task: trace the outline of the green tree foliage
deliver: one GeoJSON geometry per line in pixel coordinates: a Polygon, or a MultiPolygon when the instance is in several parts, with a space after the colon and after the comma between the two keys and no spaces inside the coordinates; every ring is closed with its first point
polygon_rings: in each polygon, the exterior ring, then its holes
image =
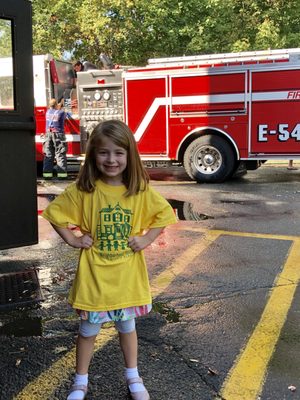
{"type": "Polygon", "coordinates": [[[11,21],[9,20],[4,19],[0,19],[0,57],[11,57],[12,55],[12,32],[11,21]]]}
{"type": "Polygon", "coordinates": [[[80,4],[80,1],[68,0],[54,0],[50,2],[47,0],[32,0],[33,12],[33,38],[34,54],[43,54],[50,53],[56,57],[62,57],[67,52],[72,51],[73,48],[79,33],[79,27],[77,26],[78,12],[77,4],[80,4]]]}
{"type": "Polygon", "coordinates": [[[257,50],[271,48],[298,47],[300,40],[299,26],[300,20],[300,0],[185,0],[179,1],[161,0],[55,0],[49,2],[45,0],[32,0],[34,21],[34,52],[39,54],[48,52],[58,57],[67,56],[77,59],[88,60],[99,65],[99,56],[101,52],[108,54],[115,63],[131,65],[144,65],[148,58],[249,50],[257,50]]]}
{"type": "Polygon", "coordinates": [[[152,0],[151,2],[143,0],[125,0],[121,1],[115,0],[102,1],[96,0],[83,0],[79,15],[82,37],[82,41],[76,48],[78,56],[84,55],[83,47],[90,47],[89,53],[94,61],[99,55],[101,51],[110,55],[116,62],[124,64],[143,64],[150,57],[171,55],[181,55],[185,52],[192,33],[189,26],[192,20],[196,23],[199,14],[195,12],[197,1],[172,2],[167,0],[152,0]]]}

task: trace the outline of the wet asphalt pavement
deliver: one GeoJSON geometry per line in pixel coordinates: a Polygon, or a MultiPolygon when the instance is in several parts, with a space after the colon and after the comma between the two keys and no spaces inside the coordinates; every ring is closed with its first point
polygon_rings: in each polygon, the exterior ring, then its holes
{"type": "MultiPolygon", "coordinates": [[[[300,171],[287,174],[283,164],[273,168],[265,165],[261,171],[251,171],[246,177],[217,185],[198,185],[190,181],[180,167],[170,171],[150,171],[153,184],[171,203],[180,221],[177,225],[167,230],[146,252],[150,276],[154,291],[154,308],[148,316],[138,319],[137,328],[139,339],[139,369],[153,400],[210,400],[220,398],[220,389],[233,363],[264,309],[269,291],[290,250],[290,242],[277,235],[300,235],[300,206],[297,201],[300,194],[300,171]],[[222,235],[205,239],[214,241],[209,247],[205,247],[197,258],[193,258],[203,244],[204,233],[209,230],[235,231],[275,235],[270,239],[266,236],[260,238],[222,235]],[[176,278],[164,274],[171,264],[176,278]]],[[[0,274],[37,268],[43,301],[22,309],[0,309],[0,400],[65,399],[73,376],[74,350],[78,320],[72,309],[67,305],[66,298],[78,259],[78,251],[64,244],[46,221],[39,217],[39,245],[0,251],[0,274]]],[[[300,383],[299,355],[300,317],[298,310],[300,294],[296,289],[295,297],[281,335],[278,348],[271,361],[261,400],[300,399],[299,393],[290,391],[287,386],[300,383]]],[[[114,327],[108,326],[103,329],[104,342],[98,344],[91,366],[88,400],[105,399],[110,400],[129,399],[122,375],[123,364],[114,327]]],[[[39,214],[52,199],[71,182],[66,182],[37,180],[39,214]]],[[[257,400],[241,396],[237,399],[257,400]]]]}

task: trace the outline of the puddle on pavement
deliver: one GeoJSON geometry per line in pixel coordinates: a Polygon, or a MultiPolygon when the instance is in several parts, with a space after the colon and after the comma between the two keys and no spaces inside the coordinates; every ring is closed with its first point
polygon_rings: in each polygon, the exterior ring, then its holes
{"type": "Polygon", "coordinates": [[[258,203],[257,200],[235,200],[231,199],[227,200],[226,199],[222,199],[218,201],[223,204],[229,204],[246,205],[255,205],[255,207],[258,203]]]}
{"type": "Polygon", "coordinates": [[[201,221],[209,219],[214,219],[214,217],[205,214],[194,210],[194,207],[192,203],[176,200],[170,199],[166,199],[175,211],[178,219],[180,220],[191,221],[201,221]]]}
{"type": "Polygon", "coordinates": [[[180,318],[180,314],[172,307],[165,303],[161,302],[154,302],[153,305],[153,311],[158,313],[164,316],[168,322],[173,323],[179,322],[180,318]]]}

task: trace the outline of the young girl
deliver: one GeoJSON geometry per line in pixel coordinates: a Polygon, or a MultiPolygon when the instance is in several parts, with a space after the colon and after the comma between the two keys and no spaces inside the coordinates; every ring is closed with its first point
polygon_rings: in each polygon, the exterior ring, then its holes
{"type": "Polygon", "coordinates": [[[74,382],[67,400],[82,400],[87,396],[88,370],[93,353],[95,339],[103,322],[114,321],[119,334],[120,345],[125,363],[125,379],[132,398],[136,400],[146,400],[151,399],[137,370],[137,336],[135,328],[135,317],[149,313],[151,309],[151,297],[148,277],[143,250],[153,242],[166,225],[177,223],[172,209],[166,200],[149,185],[149,178],[140,159],[134,137],[130,129],[122,121],[111,120],[99,124],[94,130],[88,142],[85,162],[79,173],[76,183],[72,184],[47,207],[43,214],[66,243],[73,247],[82,249],[76,274],[68,299],[73,308],[80,314],[79,334],[77,340],[76,373],[74,382]],[[78,226],[82,234],[77,236],[68,228],[70,224],[78,226]]]}

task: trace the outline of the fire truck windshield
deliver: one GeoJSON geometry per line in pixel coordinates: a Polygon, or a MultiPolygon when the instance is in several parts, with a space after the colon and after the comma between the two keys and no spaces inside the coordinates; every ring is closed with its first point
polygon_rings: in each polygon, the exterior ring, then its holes
{"type": "Polygon", "coordinates": [[[52,59],[50,62],[51,79],[53,87],[54,96],[59,102],[63,100],[65,108],[70,111],[72,97],[71,92],[75,87],[75,75],[72,64],[67,62],[52,59]]]}
{"type": "Polygon", "coordinates": [[[54,60],[55,65],[57,74],[58,82],[59,83],[61,83],[72,86],[74,85],[74,82],[75,76],[72,64],[65,62],[57,60],[54,60]]]}

